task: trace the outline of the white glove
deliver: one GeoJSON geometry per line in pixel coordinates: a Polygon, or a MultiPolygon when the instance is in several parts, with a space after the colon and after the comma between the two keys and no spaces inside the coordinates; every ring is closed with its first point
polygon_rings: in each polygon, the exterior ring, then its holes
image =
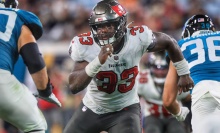
{"type": "Polygon", "coordinates": [[[55,104],[59,107],[61,107],[61,103],[59,101],[53,93],[50,93],[52,94],[48,97],[44,97],[37,94],[33,94],[34,96],[42,99],[51,103],[55,104]]]}
{"type": "Polygon", "coordinates": [[[186,107],[182,107],[181,106],[180,111],[178,114],[174,115],[173,116],[179,121],[184,121],[189,112],[189,109],[186,107]]]}

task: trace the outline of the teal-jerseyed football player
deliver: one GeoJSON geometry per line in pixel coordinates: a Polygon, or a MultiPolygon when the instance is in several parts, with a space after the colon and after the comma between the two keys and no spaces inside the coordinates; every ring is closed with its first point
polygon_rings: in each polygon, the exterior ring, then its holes
{"type": "MultiPolygon", "coordinates": [[[[214,24],[209,16],[201,14],[197,14],[188,19],[185,24],[183,30],[182,35],[182,39],[178,43],[180,47],[185,59],[187,60],[191,75],[195,85],[195,87],[191,89],[192,105],[191,104],[192,118],[191,122],[193,133],[203,133],[203,126],[200,125],[200,123],[208,119],[212,115],[220,115],[220,70],[220,32],[215,30],[214,24]]],[[[165,107],[173,114],[175,114],[176,110],[179,110],[179,107],[176,103],[174,99],[177,92],[175,88],[175,84],[177,77],[175,71],[172,66],[169,71],[167,78],[165,89],[166,94],[164,95],[164,99],[165,107]]],[[[188,114],[183,112],[185,111],[180,111],[180,114],[186,115],[188,114]]]]}
{"type": "Polygon", "coordinates": [[[42,25],[38,17],[32,13],[24,10],[17,9],[18,1],[16,0],[0,0],[0,65],[0,118],[10,123],[15,126],[22,131],[28,133],[44,133],[47,128],[46,120],[45,119],[38,107],[36,98],[35,98],[26,86],[18,81],[13,74],[14,65],[18,59],[19,55],[22,57],[34,81],[39,93],[37,96],[43,99],[53,103],[58,106],[62,106],[58,100],[52,92],[53,87],[51,83],[47,74],[47,70],[44,61],[40,52],[36,41],[41,37],[43,32],[42,25]]]}

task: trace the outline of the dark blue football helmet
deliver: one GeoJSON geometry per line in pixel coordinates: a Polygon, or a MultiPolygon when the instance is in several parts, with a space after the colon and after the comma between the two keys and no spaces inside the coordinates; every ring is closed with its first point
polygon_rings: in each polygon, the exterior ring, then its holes
{"type": "Polygon", "coordinates": [[[212,32],[215,31],[215,28],[213,23],[211,19],[208,15],[198,14],[196,15],[195,15],[188,19],[185,24],[183,30],[182,34],[182,38],[186,38],[192,36],[193,34],[194,33],[198,31],[208,31],[212,32]]]}
{"type": "Polygon", "coordinates": [[[16,0],[0,0],[0,6],[6,8],[17,8],[18,4],[18,1],[16,0]]]}

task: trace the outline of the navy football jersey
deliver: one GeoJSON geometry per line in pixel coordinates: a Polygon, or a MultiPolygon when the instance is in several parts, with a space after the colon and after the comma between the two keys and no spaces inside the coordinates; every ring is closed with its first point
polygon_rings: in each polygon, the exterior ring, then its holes
{"type": "Polygon", "coordinates": [[[220,33],[219,31],[217,32],[209,33],[205,34],[201,34],[196,36],[194,36],[180,40],[178,43],[186,60],[188,61],[188,64],[190,69],[191,75],[193,79],[195,84],[203,80],[211,80],[220,81],[220,33]]]}
{"type": "Polygon", "coordinates": [[[14,64],[15,64],[18,58],[19,53],[18,52],[17,42],[21,32],[21,28],[24,24],[25,25],[29,28],[36,39],[36,40],[40,38],[43,32],[42,25],[38,17],[32,13],[23,10],[8,8],[0,8],[0,69],[8,70],[12,73],[14,68],[14,64]]]}

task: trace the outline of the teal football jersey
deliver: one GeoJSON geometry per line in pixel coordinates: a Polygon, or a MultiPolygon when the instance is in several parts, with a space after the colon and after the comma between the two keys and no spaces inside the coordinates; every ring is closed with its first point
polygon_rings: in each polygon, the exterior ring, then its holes
{"type": "Polygon", "coordinates": [[[211,33],[203,34],[202,34],[183,39],[178,42],[179,45],[185,58],[188,62],[192,78],[193,78],[195,84],[203,80],[211,80],[220,81],[220,33],[219,31],[211,33]]]}
{"type": "Polygon", "coordinates": [[[0,8],[0,56],[0,69],[8,70],[12,73],[14,68],[14,64],[16,63],[19,54],[18,51],[17,43],[21,32],[21,28],[24,24],[25,25],[30,29],[36,39],[40,38],[43,32],[42,25],[38,17],[32,13],[27,11],[17,9],[7,8],[0,8]]]}

